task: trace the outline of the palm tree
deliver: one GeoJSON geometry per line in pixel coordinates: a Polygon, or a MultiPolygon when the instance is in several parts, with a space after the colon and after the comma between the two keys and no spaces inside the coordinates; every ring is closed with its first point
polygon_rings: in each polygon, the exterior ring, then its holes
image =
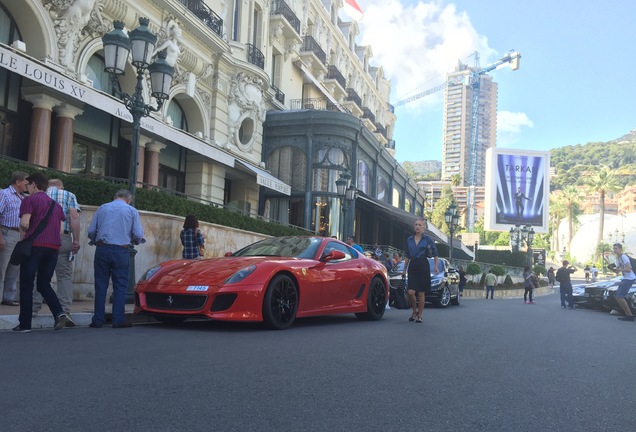
{"type": "Polygon", "coordinates": [[[551,231],[553,240],[552,249],[554,251],[559,251],[561,247],[559,241],[558,230],[560,222],[566,217],[568,212],[566,207],[556,194],[551,194],[550,197],[549,222],[549,226],[551,231]]]}
{"type": "Polygon", "coordinates": [[[590,192],[599,194],[599,229],[597,239],[597,244],[601,244],[603,239],[605,204],[605,197],[607,192],[612,192],[620,190],[617,178],[612,170],[608,167],[604,165],[600,170],[596,171],[592,177],[586,182],[586,186],[589,188],[590,192]]]}
{"type": "Polygon", "coordinates": [[[452,175],[450,180],[451,182],[451,186],[455,187],[460,186],[462,182],[462,178],[460,174],[456,174],[452,175]]]}
{"type": "Polygon", "coordinates": [[[582,193],[575,185],[569,185],[564,188],[558,199],[560,200],[567,211],[568,229],[568,250],[571,250],[571,243],[573,235],[574,225],[577,220],[577,216],[581,213],[580,206],[582,199],[582,193]]]}

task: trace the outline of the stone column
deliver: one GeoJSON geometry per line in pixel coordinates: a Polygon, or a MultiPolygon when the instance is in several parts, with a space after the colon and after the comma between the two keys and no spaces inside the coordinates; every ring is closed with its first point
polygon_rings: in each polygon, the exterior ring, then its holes
{"type": "Polygon", "coordinates": [[[52,147],[53,149],[51,167],[64,172],[70,172],[72,159],[71,160],[74,132],[74,121],[76,116],[83,114],[83,110],[67,103],[63,103],[54,108],[57,115],[56,120],[56,128],[52,147]]]}
{"type": "Polygon", "coordinates": [[[51,117],[53,107],[60,104],[59,100],[43,93],[28,93],[28,90],[23,89],[24,98],[33,104],[33,110],[27,162],[46,167],[48,166],[49,158],[51,127],[51,117]]]}
{"type": "Polygon", "coordinates": [[[159,172],[159,159],[160,153],[166,146],[165,144],[155,141],[146,143],[144,181],[149,187],[158,186],[159,172]]]}

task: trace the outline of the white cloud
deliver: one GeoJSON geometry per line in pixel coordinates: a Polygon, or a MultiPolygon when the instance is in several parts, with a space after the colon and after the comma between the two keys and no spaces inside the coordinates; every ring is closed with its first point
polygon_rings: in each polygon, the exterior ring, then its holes
{"type": "Polygon", "coordinates": [[[501,133],[511,133],[515,134],[520,132],[522,127],[528,127],[532,128],[534,125],[532,121],[528,117],[525,113],[504,111],[499,111],[497,114],[497,131],[501,133]]]}
{"type": "Polygon", "coordinates": [[[499,111],[497,114],[497,146],[499,147],[510,148],[518,144],[520,134],[523,127],[532,128],[534,124],[525,113],[504,111],[499,111]]]}
{"type": "MultiPolygon", "coordinates": [[[[374,54],[373,63],[383,67],[385,74],[392,82],[393,102],[424,91],[443,83],[445,79],[445,73],[453,69],[460,60],[470,65],[474,65],[474,60],[468,56],[477,50],[480,54],[480,64],[484,66],[497,57],[497,53],[488,47],[487,38],[476,31],[465,12],[459,12],[454,4],[439,1],[375,0],[357,0],[364,13],[364,19],[359,22],[361,33],[358,43],[362,45],[370,45],[374,54]]],[[[408,104],[408,108],[437,105],[443,96],[443,91],[434,96],[430,96],[408,104]]]]}

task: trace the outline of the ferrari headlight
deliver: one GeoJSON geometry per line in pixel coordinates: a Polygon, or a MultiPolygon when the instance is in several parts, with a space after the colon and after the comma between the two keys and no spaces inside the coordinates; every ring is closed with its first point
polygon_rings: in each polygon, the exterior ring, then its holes
{"type": "Polygon", "coordinates": [[[249,266],[244,268],[238,271],[225,281],[226,284],[234,283],[242,281],[244,279],[253,272],[255,271],[256,267],[256,265],[251,265],[249,266]]]}
{"type": "Polygon", "coordinates": [[[141,281],[150,279],[161,267],[162,266],[158,265],[146,271],[142,277],[141,276],[141,281]]]}

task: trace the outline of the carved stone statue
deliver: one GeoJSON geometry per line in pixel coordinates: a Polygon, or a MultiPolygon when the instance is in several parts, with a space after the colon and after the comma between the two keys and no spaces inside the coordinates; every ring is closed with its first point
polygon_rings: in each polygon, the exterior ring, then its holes
{"type": "Polygon", "coordinates": [[[83,37],[92,34],[103,33],[107,30],[101,16],[100,7],[101,0],[45,0],[45,6],[53,20],[58,40],[58,55],[60,64],[65,67],[70,72],[75,72],[75,54],[83,37]]]}
{"type": "Polygon", "coordinates": [[[166,62],[171,66],[177,68],[177,62],[181,53],[181,50],[179,44],[182,34],[182,32],[178,24],[175,20],[171,19],[168,23],[165,30],[161,29],[159,42],[156,46],[153,56],[154,56],[159,52],[165,50],[166,52],[166,62]]]}

